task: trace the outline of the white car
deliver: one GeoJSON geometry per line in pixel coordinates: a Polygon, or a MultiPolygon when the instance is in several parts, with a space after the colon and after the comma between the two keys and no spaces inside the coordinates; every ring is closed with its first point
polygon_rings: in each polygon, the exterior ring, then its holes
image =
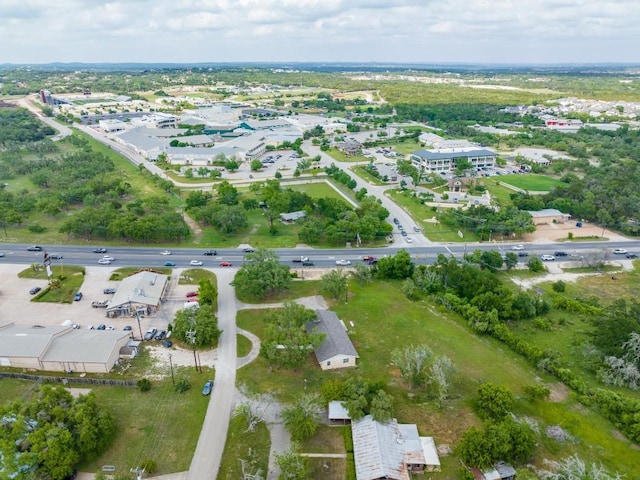
{"type": "Polygon", "coordinates": [[[511,250],[518,251],[524,250],[524,246],[522,245],[515,245],[511,247],[511,250]]]}
{"type": "Polygon", "coordinates": [[[540,258],[544,261],[553,261],[555,260],[555,256],[554,255],[544,254],[543,256],[542,254],[540,258]]]}
{"type": "Polygon", "coordinates": [[[203,262],[199,260],[192,260],[190,263],[191,266],[202,266],[203,264],[203,262]]]}
{"type": "Polygon", "coordinates": [[[111,264],[111,260],[103,258],[102,258],[98,260],[98,264],[101,265],[109,265],[111,264]]]}
{"type": "Polygon", "coordinates": [[[171,255],[171,251],[166,250],[159,253],[162,255],[171,255]]]}
{"type": "Polygon", "coordinates": [[[413,241],[411,237],[404,237],[406,242],[408,243],[412,243],[413,241]]]}
{"type": "Polygon", "coordinates": [[[342,259],[338,260],[336,260],[336,265],[339,266],[350,266],[351,264],[352,263],[348,260],[342,259]]]}
{"type": "Polygon", "coordinates": [[[621,248],[617,248],[613,250],[614,255],[615,254],[626,254],[629,252],[625,249],[621,248]]]}
{"type": "Polygon", "coordinates": [[[105,260],[111,262],[115,261],[115,258],[106,255],[102,257],[102,260],[105,260]]]}

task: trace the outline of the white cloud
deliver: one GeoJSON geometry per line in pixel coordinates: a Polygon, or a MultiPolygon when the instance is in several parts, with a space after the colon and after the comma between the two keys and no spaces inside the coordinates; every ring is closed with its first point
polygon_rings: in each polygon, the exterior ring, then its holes
{"type": "Polygon", "coordinates": [[[372,0],[90,0],[1,0],[0,5],[0,43],[13,46],[0,52],[0,62],[27,63],[59,61],[137,61],[160,62],[255,61],[364,61],[430,62],[451,61],[518,62],[635,61],[640,4],[637,0],[372,0]]]}

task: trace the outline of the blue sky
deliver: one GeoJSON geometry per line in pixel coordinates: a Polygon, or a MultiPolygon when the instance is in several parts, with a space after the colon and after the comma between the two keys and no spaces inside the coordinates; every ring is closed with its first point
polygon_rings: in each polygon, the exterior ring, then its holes
{"type": "Polygon", "coordinates": [[[640,62],[640,1],[634,0],[234,0],[0,0],[0,63],[97,62],[398,62],[534,63],[571,63],[640,62]]]}

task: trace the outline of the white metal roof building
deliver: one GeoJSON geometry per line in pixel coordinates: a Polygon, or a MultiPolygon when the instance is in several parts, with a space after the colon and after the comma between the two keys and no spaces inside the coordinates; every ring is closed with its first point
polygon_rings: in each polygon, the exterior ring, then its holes
{"type": "Polygon", "coordinates": [[[129,337],[128,332],[103,330],[76,330],[69,326],[54,326],[30,325],[9,323],[0,327],[0,366],[50,371],[59,371],[90,372],[97,373],[110,371],[118,360],[120,348],[128,343],[129,337]]]}
{"type": "Polygon", "coordinates": [[[107,311],[108,314],[117,315],[128,315],[138,312],[142,314],[155,312],[159,308],[162,297],[168,284],[168,276],[163,274],[149,271],[143,271],[130,276],[122,280],[120,285],[110,302],[107,311]]]}

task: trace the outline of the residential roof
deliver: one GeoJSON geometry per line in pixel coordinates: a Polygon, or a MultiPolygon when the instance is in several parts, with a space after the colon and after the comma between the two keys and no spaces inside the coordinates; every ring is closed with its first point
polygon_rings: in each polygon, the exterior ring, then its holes
{"type": "Polygon", "coordinates": [[[425,461],[427,466],[440,466],[440,461],[435,442],[433,437],[420,437],[420,440],[425,461]]]}
{"type": "Polygon", "coordinates": [[[108,361],[118,343],[125,337],[129,337],[129,332],[111,330],[72,330],[67,333],[57,338],[46,352],[40,359],[44,362],[65,362],[104,363],[108,361]]]}
{"type": "Polygon", "coordinates": [[[306,212],[304,211],[294,211],[296,212],[285,213],[281,213],[280,216],[281,220],[286,221],[295,221],[302,218],[306,217],[306,212]]]}
{"type": "Polygon", "coordinates": [[[344,402],[338,401],[331,401],[329,404],[329,409],[328,416],[329,420],[350,420],[350,416],[348,410],[344,407],[344,402]]]}
{"type": "Polygon", "coordinates": [[[344,355],[359,358],[356,350],[347,333],[346,329],[338,317],[334,312],[326,310],[316,310],[317,320],[310,322],[307,326],[307,331],[309,332],[315,329],[321,333],[325,333],[326,337],[323,343],[315,349],[315,355],[319,364],[338,355],[344,355]]]}
{"type": "Polygon", "coordinates": [[[37,358],[45,352],[54,337],[63,332],[73,330],[68,326],[58,326],[29,324],[17,324],[11,323],[0,327],[0,356],[5,357],[30,357],[37,358]]]}
{"type": "Polygon", "coordinates": [[[113,310],[125,304],[134,303],[157,306],[160,302],[160,298],[164,290],[165,285],[168,279],[167,275],[146,271],[129,276],[122,280],[121,283],[113,297],[109,306],[108,310],[113,310]]]}
{"type": "Polygon", "coordinates": [[[491,156],[495,157],[498,155],[494,152],[486,149],[476,149],[464,151],[440,152],[435,152],[423,149],[415,151],[411,154],[427,160],[440,160],[458,158],[466,158],[482,156],[491,156]]]}
{"type": "Polygon", "coordinates": [[[400,428],[396,420],[392,419],[383,423],[375,421],[370,414],[359,420],[352,422],[352,432],[354,448],[354,456],[357,480],[373,480],[383,478],[399,480],[409,480],[410,476],[407,467],[407,463],[425,464],[423,456],[420,460],[421,448],[415,425],[415,430],[400,428]]]}

